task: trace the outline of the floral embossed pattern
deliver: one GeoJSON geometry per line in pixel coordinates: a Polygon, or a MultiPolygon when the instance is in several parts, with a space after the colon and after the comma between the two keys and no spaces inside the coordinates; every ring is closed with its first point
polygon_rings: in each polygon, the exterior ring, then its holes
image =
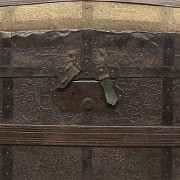
{"type": "Polygon", "coordinates": [[[81,148],[65,147],[45,147],[19,146],[13,148],[13,163],[14,161],[13,168],[13,172],[14,174],[13,179],[16,180],[71,180],[80,180],[82,175],[81,174],[81,148]]]}
{"type": "Polygon", "coordinates": [[[94,124],[99,125],[159,125],[161,124],[162,116],[162,80],[160,79],[145,79],[125,78],[119,79],[115,82],[115,85],[120,89],[119,103],[115,111],[110,114],[101,114],[103,113],[98,114],[94,114],[94,124]]]}
{"type": "Polygon", "coordinates": [[[180,149],[178,148],[174,148],[173,151],[173,180],[179,180],[180,178],[180,149]]]}
{"type": "Polygon", "coordinates": [[[4,179],[2,177],[2,146],[0,146],[0,179],[4,179]]]}
{"type": "Polygon", "coordinates": [[[0,79],[0,122],[2,122],[2,79],[0,79]]]}
{"type": "MultiPolygon", "coordinates": [[[[120,92],[119,103],[114,113],[114,111],[108,114],[104,113],[100,113],[94,114],[93,119],[94,125],[157,125],[161,124],[162,106],[162,81],[159,79],[144,79],[125,78],[121,79],[118,79],[115,83],[118,88],[120,92]]],[[[61,113],[58,107],[55,107],[53,104],[51,95],[53,90],[56,88],[57,80],[49,78],[34,78],[32,79],[18,79],[14,80],[14,117],[13,122],[17,123],[38,124],[80,124],[82,119],[82,113],[61,113]]]]}
{"type": "Polygon", "coordinates": [[[174,125],[180,125],[180,80],[178,79],[176,80],[174,80],[173,83],[174,83],[173,86],[173,101],[174,109],[173,107],[174,113],[174,125]]]}
{"type": "Polygon", "coordinates": [[[57,84],[57,80],[56,79],[48,78],[32,78],[26,79],[20,78],[22,79],[15,79],[14,82],[14,116],[13,123],[30,124],[79,124],[81,121],[81,113],[61,113],[59,109],[59,108],[54,106],[52,100],[52,91],[56,88],[57,84]]]}
{"type": "Polygon", "coordinates": [[[94,176],[93,180],[148,180],[157,180],[161,179],[160,164],[161,166],[161,150],[159,149],[150,149],[152,148],[146,149],[142,148],[140,149],[132,148],[134,149],[126,148],[94,148],[93,151],[93,162],[94,172],[93,170],[94,176]]]}

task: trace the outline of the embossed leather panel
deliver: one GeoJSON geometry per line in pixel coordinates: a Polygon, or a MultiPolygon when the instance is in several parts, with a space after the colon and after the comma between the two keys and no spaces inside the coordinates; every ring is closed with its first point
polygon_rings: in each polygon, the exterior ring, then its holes
{"type": "Polygon", "coordinates": [[[81,169],[81,148],[77,148],[57,147],[46,147],[21,146],[17,147],[14,147],[13,150],[14,163],[13,168],[14,176],[13,180],[36,180],[34,179],[41,180],[70,180],[75,179],[73,180],[78,180],[82,178],[81,169]]]}

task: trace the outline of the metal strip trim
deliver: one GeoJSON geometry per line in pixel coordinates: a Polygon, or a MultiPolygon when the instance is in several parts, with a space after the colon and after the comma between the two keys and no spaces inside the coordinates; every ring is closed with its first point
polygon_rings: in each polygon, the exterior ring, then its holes
{"type": "MultiPolygon", "coordinates": [[[[173,102],[172,98],[173,88],[173,79],[171,78],[164,78],[163,81],[163,104],[162,121],[162,125],[171,126],[173,125],[173,102]]],[[[172,180],[172,148],[170,147],[166,147],[162,149],[161,165],[162,169],[161,172],[162,180],[172,180]]],[[[171,35],[165,35],[164,38],[164,48],[163,46],[164,53],[164,57],[163,58],[165,67],[166,66],[173,66],[174,58],[174,43],[173,39],[171,35]]]]}

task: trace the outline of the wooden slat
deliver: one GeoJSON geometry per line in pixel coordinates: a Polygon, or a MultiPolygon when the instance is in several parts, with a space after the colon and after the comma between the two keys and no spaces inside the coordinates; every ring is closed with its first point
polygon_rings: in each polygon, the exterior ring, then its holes
{"type": "Polygon", "coordinates": [[[44,125],[16,125],[0,124],[0,144],[7,145],[7,144],[16,145],[49,145],[72,146],[114,146],[145,147],[162,147],[167,146],[176,147],[176,146],[180,147],[180,126],[173,126],[175,127],[167,126],[90,126],[68,125],[64,126],[44,125]]]}
{"type": "MultiPolygon", "coordinates": [[[[176,7],[180,7],[180,1],[178,0],[89,0],[91,1],[108,2],[113,2],[128,3],[143,4],[156,5],[165,6],[176,7]]],[[[80,1],[78,0],[1,0],[0,2],[0,6],[13,6],[20,5],[31,4],[48,3],[59,2],[63,2],[80,1]]],[[[84,1],[88,1],[86,0],[81,0],[84,1]]]]}

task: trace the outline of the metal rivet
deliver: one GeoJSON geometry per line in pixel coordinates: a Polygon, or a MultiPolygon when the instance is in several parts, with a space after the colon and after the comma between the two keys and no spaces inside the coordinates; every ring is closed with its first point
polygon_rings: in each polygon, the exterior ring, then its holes
{"type": "Polygon", "coordinates": [[[85,43],[85,46],[87,46],[87,43],[85,43]]]}
{"type": "Polygon", "coordinates": [[[10,173],[7,172],[6,174],[8,175],[10,173]]]}
{"type": "Polygon", "coordinates": [[[8,90],[11,88],[7,87],[7,91],[8,90]]]}
{"type": "Polygon", "coordinates": [[[63,70],[60,70],[60,74],[64,73],[63,72],[63,70]]]}
{"type": "Polygon", "coordinates": [[[9,154],[8,150],[6,153],[9,154]]]}
{"type": "Polygon", "coordinates": [[[168,109],[171,107],[167,106],[167,110],[168,109]]]}
{"type": "Polygon", "coordinates": [[[103,71],[103,69],[98,70],[102,73],[103,71]]]}
{"type": "Polygon", "coordinates": [[[114,72],[114,70],[111,70],[112,75],[114,72]]]}
{"type": "Polygon", "coordinates": [[[7,105],[6,108],[9,108],[9,105],[7,105]]]}
{"type": "Polygon", "coordinates": [[[4,49],[7,50],[7,48],[4,49]]]}
{"type": "Polygon", "coordinates": [[[63,110],[67,109],[65,108],[67,107],[63,106],[63,110]]]}
{"type": "Polygon", "coordinates": [[[61,84],[65,84],[67,82],[68,78],[66,76],[61,82],[61,84]]]}
{"type": "Polygon", "coordinates": [[[90,98],[86,98],[82,101],[82,105],[85,110],[89,110],[93,109],[94,105],[94,101],[90,98]]]}
{"type": "Polygon", "coordinates": [[[85,72],[86,75],[88,75],[88,72],[85,72]]]}

